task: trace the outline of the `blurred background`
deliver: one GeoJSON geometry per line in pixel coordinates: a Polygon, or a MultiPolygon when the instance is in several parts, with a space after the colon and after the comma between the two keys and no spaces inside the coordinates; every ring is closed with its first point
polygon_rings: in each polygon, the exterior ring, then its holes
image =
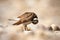
{"type": "Polygon", "coordinates": [[[0,24],[7,25],[8,23],[8,19],[11,18],[19,16],[19,15],[24,13],[27,12],[34,12],[38,15],[39,19],[40,22],[38,22],[47,26],[51,24],[53,24],[60,25],[60,0],[0,0],[0,24]]]}
{"type": "MultiPolygon", "coordinates": [[[[60,0],[0,0],[0,36],[0,40],[19,40],[19,39],[22,40],[60,40],[60,31],[59,33],[52,31],[54,32],[42,30],[41,29],[37,29],[34,31],[30,33],[30,32],[31,31],[27,32],[26,31],[24,35],[24,32],[19,32],[23,30],[20,28],[24,27],[19,25],[20,26],[11,26],[12,21],[11,23],[8,19],[16,18],[17,17],[25,13],[26,12],[33,12],[37,14],[39,20],[39,24],[38,22],[37,26],[42,27],[42,26],[44,27],[48,27],[52,24],[55,24],[59,26],[60,26],[60,0]],[[8,26],[7,25],[9,26],[5,28],[3,26],[8,26]],[[1,25],[3,25],[2,28],[1,25]],[[30,34],[26,35],[28,33],[30,34]],[[9,24],[9,22],[10,22],[10,23],[9,24]],[[42,24],[42,25],[41,26],[41,24],[42,24]],[[1,35],[2,35],[2,36],[1,37],[1,35]],[[12,37],[13,37],[13,38],[12,39],[12,37]],[[20,39],[20,38],[21,38],[22,39],[20,39]]],[[[36,25],[34,26],[31,24],[30,26],[34,28],[36,25]]],[[[56,25],[52,25],[54,26],[56,25]]]]}

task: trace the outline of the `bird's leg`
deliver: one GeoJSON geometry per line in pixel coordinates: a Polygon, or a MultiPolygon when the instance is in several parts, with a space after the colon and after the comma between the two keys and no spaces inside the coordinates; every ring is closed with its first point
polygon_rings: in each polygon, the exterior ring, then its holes
{"type": "Polygon", "coordinates": [[[24,24],[24,30],[26,31],[30,31],[31,29],[27,27],[27,24],[24,24]]]}
{"type": "Polygon", "coordinates": [[[27,25],[25,23],[25,27],[24,28],[26,32],[27,30],[27,25]]]}

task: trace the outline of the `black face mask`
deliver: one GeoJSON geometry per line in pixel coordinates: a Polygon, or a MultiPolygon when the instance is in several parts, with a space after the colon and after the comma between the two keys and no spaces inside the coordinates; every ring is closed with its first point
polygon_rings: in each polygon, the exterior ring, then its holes
{"type": "Polygon", "coordinates": [[[32,22],[33,24],[37,24],[38,22],[38,20],[33,20],[32,22]]]}
{"type": "Polygon", "coordinates": [[[37,24],[38,22],[38,18],[34,18],[32,21],[33,24],[37,24]]]}

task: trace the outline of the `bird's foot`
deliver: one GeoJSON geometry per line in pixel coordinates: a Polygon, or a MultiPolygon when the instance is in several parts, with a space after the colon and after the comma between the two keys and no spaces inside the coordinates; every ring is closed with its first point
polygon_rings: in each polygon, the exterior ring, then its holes
{"type": "Polygon", "coordinates": [[[25,31],[31,31],[31,28],[27,27],[26,26],[25,31]]]}

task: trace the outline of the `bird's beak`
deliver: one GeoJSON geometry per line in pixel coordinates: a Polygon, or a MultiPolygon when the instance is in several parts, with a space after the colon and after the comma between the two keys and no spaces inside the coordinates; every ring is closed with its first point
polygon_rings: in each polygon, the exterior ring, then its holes
{"type": "Polygon", "coordinates": [[[10,21],[17,21],[21,19],[19,18],[15,18],[11,19],[7,19],[10,21]]]}

